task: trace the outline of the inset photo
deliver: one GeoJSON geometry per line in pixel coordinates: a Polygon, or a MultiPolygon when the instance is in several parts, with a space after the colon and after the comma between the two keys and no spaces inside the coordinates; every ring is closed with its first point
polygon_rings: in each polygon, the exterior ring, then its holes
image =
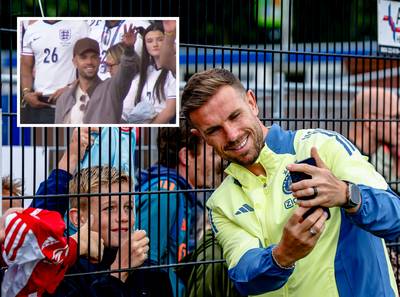
{"type": "Polygon", "coordinates": [[[36,127],[119,126],[179,126],[179,86],[176,80],[179,71],[178,58],[176,53],[179,49],[179,17],[157,18],[139,18],[133,17],[119,18],[77,18],[73,17],[57,18],[46,18],[20,17],[17,21],[18,108],[18,127],[36,127]]]}

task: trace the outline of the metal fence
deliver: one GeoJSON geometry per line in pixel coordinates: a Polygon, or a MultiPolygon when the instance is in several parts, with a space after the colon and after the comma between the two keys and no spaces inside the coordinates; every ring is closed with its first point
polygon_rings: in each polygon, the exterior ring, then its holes
{"type": "MultiPolygon", "coordinates": [[[[348,137],[353,123],[369,123],[378,125],[374,135],[360,135],[377,141],[383,135],[399,131],[398,111],[390,116],[363,116],[356,119],[354,112],[356,95],[377,86],[393,92],[393,100],[397,100],[400,69],[397,57],[379,54],[377,50],[377,14],[375,1],[344,0],[326,1],[275,0],[193,1],[134,1],[48,0],[42,2],[44,16],[180,16],[179,82],[182,89],[191,74],[201,70],[216,67],[228,68],[241,79],[245,87],[255,90],[260,111],[260,118],[267,125],[278,122],[283,128],[296,129],[318,127],[336,131],[348,137]]],[[[41,182],[47,179],[52,169],[56,168],[62,154],[68,150],[73,129],[55,128],[18,128],[16,124],[17,108],[16,16],[41,16],[40,1],[2,1],[0,5],[1,17],[0,39],[2,118],[2,148],[1,161],[2,175],[9,175],[22,180],[22,194],[25,207],[29,204],[41,182]]],[[[134,162],[136,173],[156,163],[160,157],[156,139],[160,128],[138,128],[134,162]]],[[[385,146],[394,148],[386,154],[372,157],[371,161],[385,176],[390,186],[397,191],[400,184],[398,163],[395,154],[399,149],[397,136],[391,138],[385,146]]],[[[204,202],[221,180],[214,174],[211,187],[198,187],[196,183],[193,190],[170,189],[168,195],[194,193],[200,204],[192,208],[196,215],[205,216],[204,202]]],[[[171,271],[177,267],[202,267],[213,260],[183,264],[172,258],[163,262],[159,257],[157,262],[149,264],[151,268],[160,268],[171,271]]],[[[398,257],[399,243],[389,243],[389,247],[398,285],[400,281],[398,257]]],[[[151,193],[158,194],[158,204],[162,198],[162,180],[158,191],[140,190],[129,192],[141,197],[151,193]]],[[[371,109],[384,105],[380,97],[375,104],[362,105],[362,114],[368,114],[371,109]]],[[[226,286],[226,274],[213,279],[213,285],[226,286]]],[[[205,226],[204,219],[194,230],[201,233],[205,226]]],[[[156,222],[147,223],[161,225],[166,223],[160,216],[156,222]]],[[[176,136],[171,134],[170,138],[171,144],[177,141],[176,136]]],[[[195,237],[197,245],[205,237],[195,237]]],[[[168,249],[178,248],[168,241],[168,249]]],[[[206,160],[200,160],[194,163],[197,167],[206,160]]],[[[203,270],[200,278],[205,278],[207,273],[203,270]]],[[[383,110],[388,110],[392,104],[388,103],[383,110]]],[[[223,260],[214,260],[216,266],[223,260]]],[[[142,214],[136,213],[137,222],[142,214]]],[[[138,174],[135,182],[141,182],[138,174]]],[[[189,246],[189,235],[185,241],[189,246]]],[[[6,193],[4,199],[12,196],[6,193]]],[[[65,197],[61,194],[52,197],[65,197]]],[[[358,148],[365,152],[364,146],[358,148]]]]}

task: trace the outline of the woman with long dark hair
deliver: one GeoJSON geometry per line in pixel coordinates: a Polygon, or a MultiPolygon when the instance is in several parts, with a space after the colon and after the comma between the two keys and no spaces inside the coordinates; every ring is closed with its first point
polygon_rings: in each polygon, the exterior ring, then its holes
{"type": "Polygon", "coordinates": [[[169,123],[174,117],[176,113],[176,82],[174,77],[171,72],[166,69],[161,68],[160,63],[160,52],[164,37],[164,31],[162,23],[159,20],[150,25],[147,29],[142,30],[144,44],[142,51],[140,71],[140,75],[133,80],[133,86],[136,82],[137,88],[131,88],[131,91],[137,89],[135,94],[128,94],[124,102],[123,119],[128,122],[139,123],[135,118],[140,117],[144,123],[152,123],[157,124],[164,123],[169,123]]]}

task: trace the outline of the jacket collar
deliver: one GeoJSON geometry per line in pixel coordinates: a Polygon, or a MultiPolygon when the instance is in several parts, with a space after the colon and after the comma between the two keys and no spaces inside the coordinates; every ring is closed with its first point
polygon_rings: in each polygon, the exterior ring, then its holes
{"type": "MultiPolygon", "coordinates": [[[[79,79],[72,84],[70,88],[67,92],[68,92],[66,97],[67,101],[63,110],[62,119],[65,120],[65,118],[75,104],[76,102],[75,94],[76,90],[79,85],[79,79]]],[[[87,91],[87,94],[89,95],[90,99],[96,88],[102,81],[97,75],[96,76],[89,87],[87,91]]]]}
{"type": "MultiPolygon", "coordinates": [[[[264,146],[261,151],[255,163],[260,163],[263,167],[266,173],[267,180],[270,180],[269,176],[274,172],[279,164],[279,159],[277,156],[267,145],[269,137],[273,137],[273,131],[270,129],[265,140],[264,146]]],[[[226,173],[231,176],[244,188],[251,188],[257,178],[253,173],[243,166],[235,163],[231,163],[225,170],[226,173]]]]}
{"type": "Polygon", "coordinates": [[[102,81],[96,74],[96,77],[95,77],[87,91],[87,92],[89,96],[90,97],[91,97],[93,93],[96,88],[102,81]]]}

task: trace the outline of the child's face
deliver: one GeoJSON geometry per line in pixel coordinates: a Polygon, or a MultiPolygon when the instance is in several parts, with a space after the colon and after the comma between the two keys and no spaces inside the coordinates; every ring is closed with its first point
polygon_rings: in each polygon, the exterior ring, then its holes
{"type": "MultiPolygon", "coordinates": [[[[134,209],[134,204],[133,195],[115,195],[111,196],[91,197],[90,213],[92,214],[93,222],[91,230],[99,232],[103,238],[105,247],[119,247],[121,242],[123,242],[130,234],[134,226],[135,220],[133,209],[134,209]]],[[[129,187],[128,183],[122,183],[120,189],[119,183],[111,184],[111,193],[125,192],[129,192],[129,187]]],[[[110,193],[108,184],[101,187],[101,193],[110,193]]]]}

